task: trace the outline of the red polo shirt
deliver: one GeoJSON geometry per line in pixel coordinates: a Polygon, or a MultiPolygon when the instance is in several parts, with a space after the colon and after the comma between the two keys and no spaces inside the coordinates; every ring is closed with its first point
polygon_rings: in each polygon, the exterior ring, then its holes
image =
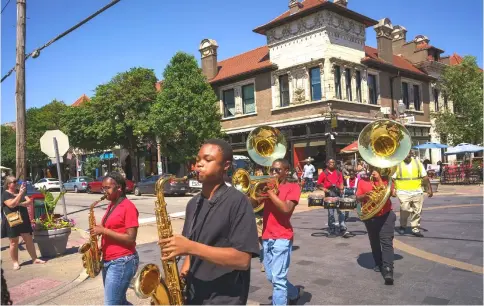
{"type": "MultiPolygon", "coordinates": [[[[270,199],[265,199],[264,202],[263,228],[262,239],[284,239],[293,240],[293,229],[290,220],[292,213],[286,214],[282,213],[273,203],[270,199]]],[[[285,183],[279,185],[279,191],[278,198],[284,201],[293,201],[297,204],[299,201],[301,192],[300,187],[297,183],[285,183]]]]}
{"type": "MultiPolygon", "coordinates": [[[[356,196],[362,195],[372,190],[373,189],[372,182],[368,179],[361,179],[358,183],[356,194],[356,196]]],[[[385,214],[392,210],[392,204],[389,196],[387,201],[381,210],[375,216],[375,217],[384,215],[385,214]]],[[[387,186],[388,185],[388,181],[383,179],[383,183],[387,186]]],[[[392,193],[394,188],[394,184],[392,182],[392,193]]],[[[362,204],[366,203],[365,199],[364,201],[363,199],[362,204]]],[[[378,182],[374,184],[378,185],[378,182]]]]}
{"type": "MultiPolygon", "coordinates": [[[[138,227],[138,211],[136,207],[129,199],[125,198],[114,209],[105,222],[104,227],[118,233],[125,233],[128,228],[138,227]]],[[[135,245],[129,247],[125,246],[114,240],[106,236],[102,236],[102,246],[103,260],[107,261],[117,259],[117,258],[133,254],[137,251],[135,245]]],[[[107,214],[114,205],[111,201],[102,220],[105,220],[107,214]]]]}
{"type": "Polygon", "coordinates": [[[333,186],[334,185],[338,188],[342,186],[343,186],[343,177],[341,173],[335,169],[332,173],[329,169],[324,170],[326,171],[322,171],[318,178],[317,185],[319,185],[323,184],[323,187],[327,189],[333,186]],[[325,172],[329,173],[326,176],[325,172]]]}

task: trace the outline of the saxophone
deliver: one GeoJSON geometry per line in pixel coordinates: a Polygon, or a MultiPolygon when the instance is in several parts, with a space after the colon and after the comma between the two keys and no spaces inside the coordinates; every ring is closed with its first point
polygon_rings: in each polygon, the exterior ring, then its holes
{"type": "MultiPolygon", "coordinates": [[[[102,252],[98,246],[98,236],[94,236],[90,235],[90,241],[82,245],[79,249],[79,251],[82,255],[82,262],[85,269],[90,278],[94,278],[98,275],[102,268],[102,252]]],[[[105,199],[107,195],[103,195],[100,200],[96,201],[90,205],[89,216],[89,226],[91,230],[96,224],[94,213],[94,208],[97,204],[105,199]]]]}
{"type": "MultiPolygon", "coordinates": [[[[154,264],[147,264],[136,274],[133,288],[138,297],[143,298],[147,298],[151,297],[151,305],[183,305],[184,301],[185,281],[180,278],[176,260],[175,258],[170,260],[162,260],[162,266],[164,274],[164,280],[161,276],[161,272],[158,266],[154,264]]],[[[157,198],[155,205],[155,212],[159,239],[165,239],[173,236],[173,231],[170,218],[168,215],[166,207],[167,205],[164,196],[164,185],[170,181],[183,181],[196,176],[198,172],[194,171],[182,178],[177,178],[173,176],[163,176],[159,178],[155,186],[155,190],[157,198]]],[[[162,247],[160,252],[163,253],[162,247]]]]}

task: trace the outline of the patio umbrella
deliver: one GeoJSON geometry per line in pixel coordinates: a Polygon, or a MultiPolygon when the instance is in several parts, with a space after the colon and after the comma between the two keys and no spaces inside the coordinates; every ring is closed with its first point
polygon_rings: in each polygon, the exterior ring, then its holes
{"type": "Polygon", "coordinates": [[[477,152],[484,151],[484,147],[466,143],[462,143],[452,147],[448,148],[446,152],[445,151],[445,155],[452,155],[466,153],[473,153],[477,152]]]}
{"type": "Polygon", "coordinates": [[[432,142],[425,142],[427,143],[417,145],[412,148],[417,149],[441,149],[448,148],[448,146],[443,144],[432,142]]]}
{"type": "Polygon", "coordinates": [[[354,141],[354,142],[340,150],[340,153],[354,153],[358,152],[358,141],[354,141]]]}

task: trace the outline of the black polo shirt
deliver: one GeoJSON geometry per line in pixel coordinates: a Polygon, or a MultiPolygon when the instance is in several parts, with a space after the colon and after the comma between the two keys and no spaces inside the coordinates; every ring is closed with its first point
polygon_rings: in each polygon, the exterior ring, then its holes
{"type": "MultiPolygon", "coordinates": [[[[215,192],[211,200],[204,198],[201,193],[191,199],[186,207],[186,217],[182,235],[194,241],[210,246],[219,247],[231,247],[243,252],[252,253],[253,258],[259,256],[258,234],[252,206],[246,196],[234,188],[223,184],[215,192]]],[[[190,271],[187,278],[188,291],[186,304],[194,304],[198,305],[207,304],[246,304],[248,299],[250,279],[250,269],[243,271],[215,265],[198,257],[191,256],[191,262],[190,271]]]]}

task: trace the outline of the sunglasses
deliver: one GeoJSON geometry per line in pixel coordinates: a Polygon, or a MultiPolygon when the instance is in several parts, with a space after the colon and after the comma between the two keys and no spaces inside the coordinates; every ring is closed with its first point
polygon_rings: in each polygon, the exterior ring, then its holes
{"type": "Polygon", "coordinates": [[[270,169],[270,173],[272,173],[274,172],[278,173],[278,174],[282,172],[282,168],[278,168],[272,167],[270,169]]]}

